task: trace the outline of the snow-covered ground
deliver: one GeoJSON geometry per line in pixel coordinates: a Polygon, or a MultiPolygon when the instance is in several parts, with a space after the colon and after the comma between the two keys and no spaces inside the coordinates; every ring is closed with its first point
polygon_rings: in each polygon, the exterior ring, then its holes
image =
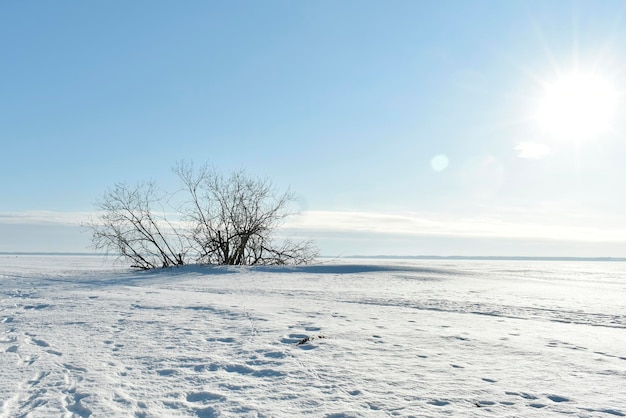
{"type": "Polygon", "coordinates": [[[221,416],[278,417],[376,417],[380,416],[537,417],[556,416],[603,417],[626,416],[626,263],[471,261],[395,261],[345,260],[304,267],[264,268],[230,268],[188,267],[162,271],[138,272],[112,266],[102,258],[79,256],[4,256],[0,256],[0,411],[4,417],[128,417],[221,416]]]}

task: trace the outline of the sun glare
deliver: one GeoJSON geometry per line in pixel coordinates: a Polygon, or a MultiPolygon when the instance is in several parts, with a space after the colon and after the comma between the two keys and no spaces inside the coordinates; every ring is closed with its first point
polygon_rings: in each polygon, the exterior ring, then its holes
{"type": "Polygon", "coordinates": [[[551,137],[558,139],[578,141],[595,139],[610,131],[617,105],[617,92],[608,80],[592,74],[575,73],[568,75],[562,76],[552,83],[546,85],[544,94],[540,101],[537,111],[537,119],[542,130],[551,137]]]}

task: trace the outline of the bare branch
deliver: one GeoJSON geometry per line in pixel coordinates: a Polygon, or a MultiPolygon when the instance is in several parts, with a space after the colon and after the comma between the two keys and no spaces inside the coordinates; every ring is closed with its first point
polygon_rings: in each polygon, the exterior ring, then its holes
{"type": "Polygon", "coordinates": [[[311,241],[294,242],[274,238],[278,229],[287,217],[297,213],[291,206],[295,198],[291,191],[279,192],[269,180],[252,177],[242,170],[224,176],[205,164],[197,169],[190,163],[181,162],[173,169],[181,182],[183,189],[166,199],[153,182],[141,183],[133,188],[121,183],[106,191],[96,205],[99,210],[97,219],[86,224],[92,235],[92,245],[96,250],[117,254],[130,261],[135,268],[148,269],[185,264],[192,257],[199,263],[235,265],[274,264],[299,264],[311,262],[317,255],[317,250],[311,241]],[[183,197],[182,202],[173,210],[183,223],[177,226],[166,216],[165,203],[173,199],[174,195],[183,197]]]}
{"type": "Polygon", "coordinates": [[[287,241],[276,243],[271,238],[287,217],[296,213],[291,206],[296,197],[290,190],[280,193],[269,180],[252,177],[242,170],[224,176],[206,165],[195,171],[192,164],[180,163],[174,171],[178,175],[190,198],[183,210],[185,219],[195,224],[191,238],[198,253],[198,262],[214,264],[244,265],[257,264],[298,264],[310,262],[317,256],[317,250],[311,242],[294,243],[287,241]]]}
{"type": "Polygon", "coordinates": [[[180,234],[175,230],[168,234],[164,232],[164,228],[170,228],[171,224],[166,218],[153,211],[153,207],[160,204],[161,199],[157,194],[156,186],[152,183],[141,183],[134,187],[130,187],[120,182],[112,189],[106,191],[102,197],[96,204],[100,214],[98,218],[84,225],[92,232],[92,246],[97,250],[119,255],[130,260],[134,268],[147,269],[184,264],[188,249],[180,234]]]}

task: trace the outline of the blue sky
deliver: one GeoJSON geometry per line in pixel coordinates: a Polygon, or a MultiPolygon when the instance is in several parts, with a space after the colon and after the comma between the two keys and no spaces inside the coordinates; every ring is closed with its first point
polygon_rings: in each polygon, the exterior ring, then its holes
{"type": "MultiPolygon", "coordinates": [[[[93,202],[112,184],[153,179],[169,190],[176,187],[171,168],[180,159],[209,162],[222,171],[244,168],[297,192],[302,215],[288,223],[289,231],[317,239],[323,254],[622,256],[626,255],[626,187],[624,95],[626,88],[626,4],[621,1],[408,1],[266,1],[0,2],[0,138],[3,152],[0,167],[0,251],[87,251],[88,236],[77,226],[94,209],[93,202]],[[594,130],[599,121],[591,120],[592,131],[583,138],[577,137],[577,124],[566,135],[539,125],[537,111],[544,106],[547,88],[572,73],[590,74],[609,84],[615,96],[608,128],[594,130]]],[[[571,122],[588,119],[583,111],[571,122]]]]}

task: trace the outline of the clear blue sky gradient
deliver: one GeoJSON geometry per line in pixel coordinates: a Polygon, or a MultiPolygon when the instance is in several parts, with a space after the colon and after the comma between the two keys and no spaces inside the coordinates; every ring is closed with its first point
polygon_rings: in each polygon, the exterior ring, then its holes
{"type": "Polygon", "coordinates": [[[626,220],[625,114],[622,103],[612,132],[584,142],[550,140],[541,133],[530,118],[544,84],[573,69],[600,73],[609,78],[621,95],[626,89],[626,4],[622,1],[407,1],[105,1],[5,1],[0,3],[0,138],[2,149],[0,169],[0,251],[84,251],[85,236],[63,222],[41,219],[47,213],[71,215],[93,211],[93,202],[112,184],[152,179],[169,189],[177,187],[170,168],[181,159],[213,163],[219,170],[245,169],[296,191],[309,226],[292,225],[300,234],[318,237],[324,254],[590,255],[626,256],[626,220]],[[520,143],[544,143],[551,151],[542,158],[520,158],[520,143]],[[340,217],[357,211],[364,219],[358,226],[342,222],[340,217]],[[437,154],[447,157],[447,167],[431,164],[437,154]],[[320,213],[333,220],[319,221],[320,213]]]}

